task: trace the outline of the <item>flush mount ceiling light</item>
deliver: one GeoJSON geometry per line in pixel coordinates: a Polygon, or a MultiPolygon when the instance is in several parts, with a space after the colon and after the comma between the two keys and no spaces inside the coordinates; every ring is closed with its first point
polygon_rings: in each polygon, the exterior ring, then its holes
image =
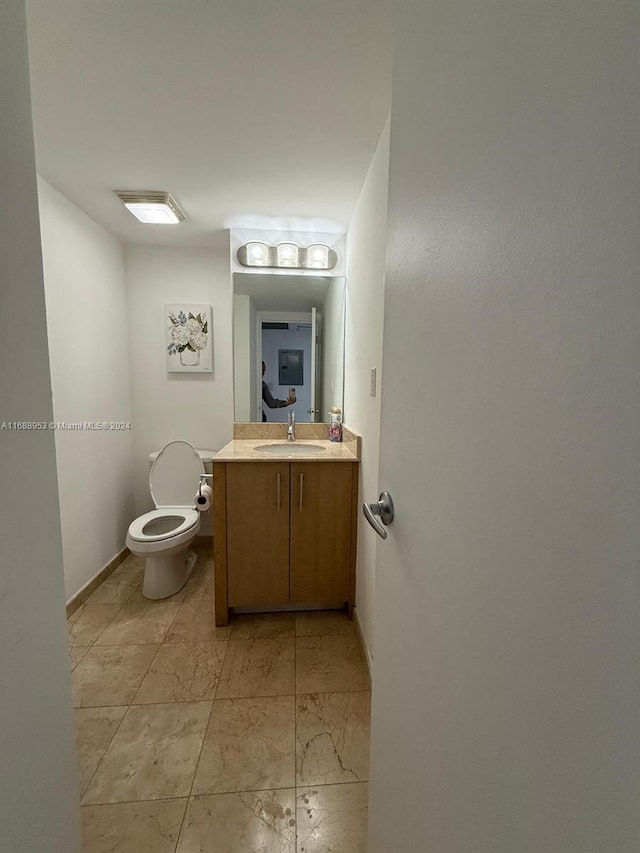
{"type": "Polygon", "coordinates": [[[116,195],[123,201],[126,208],[140,221],[146,224],[176,224],[186,219],[185,215],[173,198],[168,192],[154,191],[137,191],[115,190],[116,195]]]}
{"type": "Polygon", "coordinates": [[[270,246],[263,242],[257,241],[251,241],[237,248],[237,259],[242,266],[253,267],[326,270],[333,269],[337,263],[337,255],[335,251],[325,244],[313,244],[307,247],[300,247],[290,242],[283,242],[275,246],[270,246]]]}

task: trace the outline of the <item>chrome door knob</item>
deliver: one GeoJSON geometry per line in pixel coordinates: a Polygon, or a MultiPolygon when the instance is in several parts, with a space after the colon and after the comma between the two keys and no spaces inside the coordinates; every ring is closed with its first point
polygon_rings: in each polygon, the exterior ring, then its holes
{"type": "Polygon", "coordinates": [[[388,534],[384,526],[390,525],[393,521],[394,517],[394,507],[392,498],[389,492],[385,491],[380,494],[378,502],[372,503],[363,503],[363,511],[366,518],[375,531],[382,539],[386,539],[388,534]]]}

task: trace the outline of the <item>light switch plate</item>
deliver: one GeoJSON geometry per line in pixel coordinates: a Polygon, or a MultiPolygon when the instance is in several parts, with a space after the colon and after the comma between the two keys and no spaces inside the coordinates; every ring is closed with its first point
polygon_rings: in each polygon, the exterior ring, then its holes
{"type": "Polygon", "coordinates": [[[377,370],[374,366],[370,370],[370,396],[375,397],[376,395],[376,384],[377,370]]]}

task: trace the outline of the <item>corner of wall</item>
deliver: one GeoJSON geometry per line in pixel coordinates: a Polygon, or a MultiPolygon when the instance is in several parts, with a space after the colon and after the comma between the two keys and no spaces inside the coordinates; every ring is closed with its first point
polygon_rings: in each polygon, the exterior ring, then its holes
{"type": "MultiPolygon", "coordinates": [[[[362,499],[378,495],[378,464],[380,433],[380,393],[382,374],[385,257],[390,138],[390,122],[389,118],[383,129],[347,233],[347,300],[345,346],[345,421],[362,435],[362,445],[360,481],[362,499]],[[370,370],[374,366],[377,371],[376,397],[370,397],[370,370]]],[[[369,661],[373,654],[373,625],[377,537],[361,516],[359,520],[356,591],[358,622],[369,661]]]]}

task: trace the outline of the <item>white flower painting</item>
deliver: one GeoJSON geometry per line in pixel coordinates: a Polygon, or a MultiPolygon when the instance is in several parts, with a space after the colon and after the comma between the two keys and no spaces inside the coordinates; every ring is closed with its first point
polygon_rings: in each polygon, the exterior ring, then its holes
{"type": "Polygon", "coordinates": [[[210,305],[166,304],[165,309],[167,368],[169,372],[213,372],[212,318],[212,309],[210,305]]]}

